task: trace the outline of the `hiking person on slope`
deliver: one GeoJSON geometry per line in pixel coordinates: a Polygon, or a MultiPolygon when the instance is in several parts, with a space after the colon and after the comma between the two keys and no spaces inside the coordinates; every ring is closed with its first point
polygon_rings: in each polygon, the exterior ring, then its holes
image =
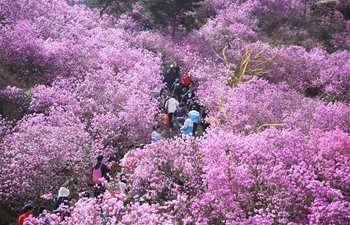
{"type": "Polygon", "coordinates": [[[106,189],[105,187],[99,179],[103,177],[108,182],[109,182],[109,178],[108,174],[110,173],[110,169],[102,162],[103,158],[103,155],[98,155],[97,159],[97,163],[95,165],[92,170],[93,176],[92,175],[92,180],[95,186],[94,191],[94,197],[98,197],[99,195],[104,193],[106,189]]]}

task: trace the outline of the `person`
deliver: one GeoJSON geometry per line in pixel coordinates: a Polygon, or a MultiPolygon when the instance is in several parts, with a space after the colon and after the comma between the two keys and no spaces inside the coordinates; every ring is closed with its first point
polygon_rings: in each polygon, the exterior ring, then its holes
{"type": "Polygon", "coordinates": [[[193,105],[193,102],[196,97],[194,88],[192,84],[190,84],[189,87],[189,89],[185,94],[181,95],[182,98],[186,105],[189,110],[192,103],[193,105]]]}
{"type": "Polygon", "coordinates": [[[34,206],[30,204],[26,204],[23,208],[23,214],[20,215],[18,219],[18,225],[22,225],[24,224],[24,220],[29,217],[31,216],[35,216],[33,215],[34,207],[34,206]]]}
{"type": "Polygon", "coordinates": [[[172,78],[170,77],[169,70],[167,70],[163,76],[163,80],[162,82],[166,85],[166,89],[170,90],[171,89],[171,85],[170,85],[172,78]]]}
{"type": "Polygon", "coordinates": [[[144,25],[144,31],[151,31],[153,29],[152,26],[151,22],[150,22],[148,19],[144,25]]]}
{"type": "Polygon", "coordinates": [[[179,67],[177,62],[174,62],[173,65],[173,67],[175,71],[175,78],[178,79],[180,78],[180,67],[179,67]]]}
{"type": "Polygon", "coordinates": [[[124,174],[120,174],[118,182],[116,186],[119,192],[124,195],[126,196],[127,193],[126,178],[124,174]]]}
{"type": "Polygon", "coordinates": [[[53,211],[58,210],[61,204],[67,205],[69,204],[69,200],[68,197],[70,194],[70,192],[68,188],[64,187],[60,187],[59,192],[58,190],[58,195],[54,200],[51,207],[53,211]]]}
{"type": "Polygon", "coordinates": [[[161,75],[162,83],[166,85],[167,87],[167,83],[168,75],[166,67],[164,67],[162,72],[161,75]]]}
{"type": "Polygon", "coordinates": [[[200,115],[198,111],[196,110],[198,110],[196,105],[195,104],[192,108],[192,109],[188,114],[188,115],[192,121],[193,123],[193,135],[197,134],[196,133],[197,127],[200,120],[200,115]]]}
{"type": "Polygon", "coordinates": [[[167,88],[171,91],[172,86],[174,83],[177,77],[176,70],[174,69],[174,65],[172,64],[171,63],[170,68],[167,72],[165,76],[165,80],[167,84],[167,88]]]}
{"type": "Polygon", "coordinates": [[[83,198],[90,198],[90,193],[87,191],[85,191],[83,195],[83,198]]]}
{"type": "Polygon", "coordinates": [[[129,191],[132,193],[130,193],[134,198],[134,200],[138,199],[142,196],[147,193],[145,188],[144,185],[144,180],[140,177],[136,177],[133,182],[133,186],[132,190],[129,191]]]}
{"type": "Polygon", "coordinates": [[[175,95],[178,101],[181,102],[181,95],[183,94],[182,85],[180,82],[180,81],[177,77],[174,83],[173,83],[171,91],[172,91],[172,95],[175,95]]]}
{"type": "Polygon", "coordinates": [[[136,159],[134,154],[136,147],[134,144],[131,143],[127,146],[128,150],[124,155],[122,159],[120,160],[122,169],[121,170],[122,173],[127,173],[125,174],[133,173],[133,171],[137,166],[137,159],[136,159]]]}
{"type": "Polygon", "coordinates": [[[157,99],[159,105],[158,106],[160,107],[158,107],[160,110],[164,110],[166,102],[170,97],[169,92],[167,88],[165,88],[160,91],[160,95],[157,99]]]}
{"type": "Polygon", "coordinates": [[[191,82],[192,78],[191,77],[188,73],[187,70],[181,78],[181,81],[183,86],[185,90],[186,93],[189,89],[189,86],[191,82]]]}
{"type": "Polygon", "coordinates": [[[79,216],[83,217],[84,216],[88,216],[86,215],[85,215],[85,211],[83,201],[89,198],[90,198],[90,193],[87,191],[85,191],[82,196],[75,205],[78,210],[79,214],[79,216]]]}
{"type": "Polygon", "coordinates": [[[44,206],[40,206],[38,209],[38,214],[40,214],[36,217],[40,222],[44,222],[43,223],[39,223],[45,225],[49,225],[49,221],[48,220],[45,216],[46,207],[44,206]]]}
{"type": "Polygon", "coordinates": [[[164,77],[167,71],[167,69],[165,65],[162,65],[162,67],[160,71],[160,75],[163,77],[164,77]]]}
{"type": "Polygon", "coordinates": [[[193,123],[191,119],[189,118],[188,114],[184,114],[183,119],[184,117],[185,123],[184,121],[184,125],[179,125],[181,126],[181,130],[184,136],[185,135],[190,135],[190,137],[193,133],[193,123]]]}
{"type": "MultiPolygon", "coordinates": [[[[162,83],[166,84],[167,82],[166,73],[167,75],[167,70],[166,66],[163,66],[160,71],[160,75],[162,80],[162,83]]],[[[163,89],[164,88],[162,88],[161,93],[163,89]]]]}
{"type": "Polygon", "coordinates": [[[159,141],[162,140],[165,135],[165,131],[162,131],[160,125],[155,125],[153,129],[153,131],[151,135],[152,139],[153,144],[154,143],[159,141]]]}
{"type": "Polygon", "coordinates": [[[70,192],[68,188],[64,187],[60,187],[59,192],[58,190],[58,195],[54,200],[52,205],[52,209],[55,214],[59,214],[60,216],[61,221],[63,221],[65,217],[69,216],[70,215],[69,208],[69,200],[68,196],[70,195],[70,192]]]}
{"type": "MultiPolygon", "coordinates": [[[[115,199],[122,200],[123,198],[120,193],[116,182],[112,180],[112,181],[108,183],[107,188],[107,190],[106,194],[104,194],[103,198],[103,202],[104,204],[108,204],[111,200],[111,198],[115,199]]],[[[106,210],[110,213],[112,212],[108,209],[106,210]]]]}
{"type": "Polygon", "coordinates": [[[179,102],[175,99],[175,95],[172,95],[170,99],[166,102],[166,104],[165,108],[167,109],[169,120],[168,118],[169,126],[169,131],[172,131],[173,127],[172,117],[173,117],[175,111],[178,107],[179,106],[179,102]]]}
{"type": "MultiPolygon", "coordinates": [[[[110,169],[102,162],[104,157],[102,156],[104,155],[98,155],[97,159],[97,163],[95,165],[92,170],[93,173],[95,171],[93,170],[98,170],[99,168],[101,169],[101,173],[102,177],[106,179],[106,180],[108,183],[110,179],[108,175],[110,173],[110,169]]],[[[95,185],[94,192],[94,197],[98,197],[99,195],[104,193],[106,189],[102,183],[99,183],[95,185]]]]}
{"type": "Polygon", "coordinates": [[[128,198],[127,193],[128,192],[126,184],[126,179],[124,174],[120,174],[119,178],[116,182],[114,181],[109,182],[108,184],[108,188],[107,188],[109,195],[105,196],[104,197],[104,202],[107,203],[108,203],[110,197],[119,199],[117,200],[127,201],[128,198]]]}
{"type": "Polygon", "coordinates": [[[185,107],[183,102],[182,101],[179,105],[179,106],[175,111],[174,115],[177,128],[177,134],[179,135],[181,133],[180,130],[180,124],[183,124],[184,122],[184,120],[183,115],[187,113],[187,111],[185,107]]]}
{"type": "Polygon", "coordinates": [[[202,109],[201,116],[201,123],[203,131],[203,133],[207,131],[206,130],[210,125],[209,121],[207,117],[208,115],[208,111],[207,107],[205,107],[202,109]]]}
{"type": "Polygon", "coordinates": [[[149,204],[151,199],[150,195],[146,193],[147,194],[145,194],[139,199],[140,205],[145,204],[149,204]]]}

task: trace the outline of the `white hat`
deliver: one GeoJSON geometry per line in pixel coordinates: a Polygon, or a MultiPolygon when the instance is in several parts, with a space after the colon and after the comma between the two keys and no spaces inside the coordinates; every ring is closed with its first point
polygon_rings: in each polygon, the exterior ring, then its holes
{"type": "Polygon", "coordinates": [[[69,189],[64,187],[62,187],[59,189],[58,196],[59,197],[68,197],[70,193],[69,189]]]}
{"type": "Polygon", "coordinates": [[[170,67],[173,67],[173,64],[171,64],[170,67]]]}

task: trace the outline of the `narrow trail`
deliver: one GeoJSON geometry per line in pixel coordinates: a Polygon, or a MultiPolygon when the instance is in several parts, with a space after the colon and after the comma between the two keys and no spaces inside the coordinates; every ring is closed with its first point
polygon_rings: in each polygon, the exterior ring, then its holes
{"type": "MultiPolygon", "coordinates": [[[[164,125],[164,121],[162,121],[158,123],[161,125],[162,130],[165,130],[166,131],[166,135],[165,138],[175,138],[173,137],[177,136],[177,128],[174,122],[174,127],[172,131],[169,131],[169,126],[164,125]]],[[[197,129],[196,136],[202,136],[203,134],[203,130],[201,125],[199,124],[198,123],[197,129]]]]}

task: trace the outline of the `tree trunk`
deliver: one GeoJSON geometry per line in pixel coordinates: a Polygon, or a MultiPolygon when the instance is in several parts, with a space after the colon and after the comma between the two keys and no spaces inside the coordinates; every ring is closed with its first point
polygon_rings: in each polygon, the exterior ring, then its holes
{"type": "Polygon", "coordinates": [[[113,0],[107,0],[105,4],[100,11],[100,17],[102,17],[104,11],[108,8],[109,4],[113,2],[113,0]]]}

